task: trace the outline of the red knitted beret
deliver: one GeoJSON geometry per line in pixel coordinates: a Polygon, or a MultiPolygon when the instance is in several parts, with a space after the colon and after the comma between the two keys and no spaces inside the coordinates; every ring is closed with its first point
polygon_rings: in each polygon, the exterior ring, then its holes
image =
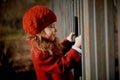
{"type": "Polygon", "coordinates": [[[48,26],[54,22],[56,22],[56,16],[54,12],[48,8],[44,6],[40,6],[38,5],[36,6],[35,6],[31,8],[27,11],[25,13],[23,17],[23,27],[24,31],[32,35],[34,35],[38,33],[44,29],[44,28],[48,26]]]}

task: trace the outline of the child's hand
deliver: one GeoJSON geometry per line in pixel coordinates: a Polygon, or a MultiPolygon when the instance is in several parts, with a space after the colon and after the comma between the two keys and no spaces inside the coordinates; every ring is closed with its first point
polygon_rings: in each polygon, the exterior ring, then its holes
{"type": "Polygon", "coordinates": [[[74,45],[79,48],[81,48],[82,43],[82,39],[80,34],[79,36],[75,38],[75,44],[74,45]]]}
{"type": "Polygon", "coordinates": [[[75,33],[73,32],[71,32],[67,38],[70,42],[71,41],[73,40],[73,37],[75,37],[75,33]]]}

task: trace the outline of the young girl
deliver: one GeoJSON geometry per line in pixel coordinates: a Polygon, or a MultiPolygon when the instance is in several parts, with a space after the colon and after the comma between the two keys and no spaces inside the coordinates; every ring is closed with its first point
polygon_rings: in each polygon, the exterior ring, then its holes
{"type": "Polygon", "coordinates": [[[78,62],[81,60],[81,54],[80,56],[81,51],[80,46],[81,48],[81,36],[76,37],[75,40],[75,44],[72,46],[71,40],[74,35],[75,34],[71,32],[69,36],[68,36],[61,44],[56,36],[56,34],[57,30],[55,26],[56,26],[56,20],[57,22],[56,16],[54,12],[48,8],[43,6],[38,6],[38,5],[31,8],[27,11],[25,13],[23,17],[23,28],[26,33],[30,34],[30,39],[29,37],[30,45],[30,46],[32,57],[34,68],[36,72],[37,80],[74,80],[73,74],[72,74],[71,70],[74,66],[78,62]]]}

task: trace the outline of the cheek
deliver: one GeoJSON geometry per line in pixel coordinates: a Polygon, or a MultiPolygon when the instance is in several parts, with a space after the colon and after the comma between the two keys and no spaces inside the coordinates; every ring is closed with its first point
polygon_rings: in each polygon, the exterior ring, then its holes
{"type": "Polygon", "coordinates": [[[52,32],[51,31],[47,31],[46,34],[47,36],[51,36],[52,34],[52,32]]]}
{"type": "Polygon", "coordinates": [[[50,38],[52,35],[52,31],[48,30],[45,30],[43,37],[48,38],[50,38]]]}

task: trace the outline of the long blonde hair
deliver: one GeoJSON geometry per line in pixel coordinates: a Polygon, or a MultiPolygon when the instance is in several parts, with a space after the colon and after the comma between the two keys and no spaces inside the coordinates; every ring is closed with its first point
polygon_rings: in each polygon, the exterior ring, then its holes
{"type": "Polygon", "coordinates": [[[60,42],[58,38],[56,36],[54,41],[50,41],[46,39],[41,36],[42,32],[42,31],[34,36],[30,36],[29,38],[34,40],[35,44],[36,44],[37,48],[43,51],[48,52],[51,54],[49,55],[53,55],[52,49],[54,48],[52,47],[55,47],[61,51],[62,51],[63,47],[61,43],[60,45],[60,42]]]}

